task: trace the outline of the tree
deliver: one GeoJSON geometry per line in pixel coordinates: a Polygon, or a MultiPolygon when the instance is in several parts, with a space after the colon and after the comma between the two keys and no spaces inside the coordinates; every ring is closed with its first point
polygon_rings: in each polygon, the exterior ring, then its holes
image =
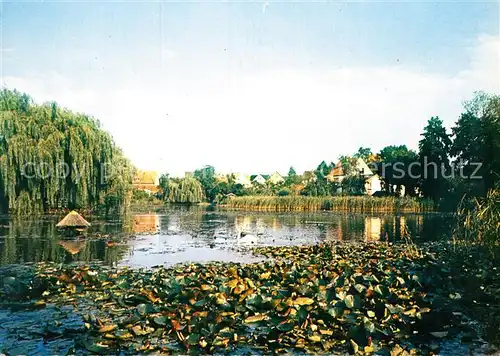
{"type": "Polygon", "coordinates": [[[192,177],[187,177],[177,180],[170,180],[168,190],[168,201],[172,203],[182,203],[186,204],[199,203],[203,200],[203,189],[199,181],[192,177]]]}
{"type": "Polygon", "coordinates": [[[347,194],[350,195],[361,195],[365,193],[365,180],[363,176],[359,175],[351,175],[344,178],[341,183],[342,191],[342,192],[347,194]]]}
{"type": "Polygon", "coordinates": [[[15,91],[4,89],[0,93],[0,210],[26,214],[60,208],[93,208],[106,206],[106,210],[121,211],[127,207],[131,200],[134,168],[115,144],[111,136],[101,128],[99,122],[93,118],[82,114],[77,114],[59,107],[54,103],[35,105],[30,97],[15,91]]]}
{"type": "Polygon", "coordinates": [[[300,182],[300,178],[293,167],[290,167],[288,173],[288,174],[285,180],[285,185],[289,187],[295,184],[299,184],[300,182]]]}
{"type": "Polygon", "coordinates": [[[353,157],[362,159],[366,162],[368,162],[371,156],[373,156],[372,150],[370,148],[360,147],[357,152],[353,155],[353,157]]]}
{"type": "Polygon", "coordinates": [[[455,164],[467,178],[465,182],[469,185],[473,185],[468,190],[473,190],[482,195],[486,195],[487,191],[495,186],[496,182],[500,181],[500,158],[497,153],[500,152],[500,97],[490,95],[480,92],[475,94],[473,99],[464,103],[465,112],[461,114],[460,118],[452,129],[454,140],[451,149],[451,155],[455,157],[455,164]],[[482,177],[482,179],[473,179],[476,177],[482,177]]]}
{"type": "Polygon", "coordinates": [[[215,167],[208,165],[200,169],[194,171],[194,177],[200,182],[204,192],[204,195],[209,202],[213,202],[217,196],[218,192],[217,186],[215,178],[215,167]]]}
{"type": "Polygon", "coordinates": [[[161,199],[166,200],[168,197],[168,188],[170,179],[169,174],[165,173],[160,176],[159,181],[160,193],[160,197],[161,199]]]}
{"type": "Polygon", "coordinates": [[[408,149],[406,145],[398,145],[400,146],[391,145],[383,148],[378,155],[379,159],[377,163],[377,172],[381,177],[383,181],[384,189],[387,193],[400,193],[401,186],[405,188],[405,194],[411,195],[415,195],[415,189],[418,185],[421,172],[418,166],[418,154],[414,151],[408,149]]]}
{"type": "Polygon", "coordinates": [[[447,189],[447,183],[446,176],[450,171],[449,157],[450,147],[452,142],[443,125],[443,122],[437,117],[432,117],[429,121],[422,134],[423,138],[419,142],[419,158],[422,170],[422,174],[421,185],[424,196],[429,197],[437,201],[443,196],[447,189]]]}

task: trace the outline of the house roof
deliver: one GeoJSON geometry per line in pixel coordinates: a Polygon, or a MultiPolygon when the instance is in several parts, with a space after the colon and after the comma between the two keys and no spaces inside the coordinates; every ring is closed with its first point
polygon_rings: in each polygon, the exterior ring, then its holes
{"type": "Polygon", "coordinates": [[[252,181],[259,176],[260,176],[266,180],[269,179],[270,175],[266,174],[254,174],[249,176],[252,181]]]}
{"type": "Polygon", "coordinates": [[[134,178],[134,184],[151,184],[156,185],[157,183],[158,177],[158,173],[154,171],[138,171],[134,178]]]}
{"type": "Polygon", "coordinates": [[[335,166],[330,173],[331,176],[343,176],[344,174],[344,170],[341,162],[338,162],[335,166]]]}
{"type": "MultiPolygon", "coordinates": [[[[374,174],[373,173],[363,159],[359,158],[356,161],[356,170],[366,176],[370,176],[374,174]]],[[[329,176],[333,177],[337,177],[344,176],[345,172],[343,168],[342,164],[339,160],[329,174],[329,176]]]]}

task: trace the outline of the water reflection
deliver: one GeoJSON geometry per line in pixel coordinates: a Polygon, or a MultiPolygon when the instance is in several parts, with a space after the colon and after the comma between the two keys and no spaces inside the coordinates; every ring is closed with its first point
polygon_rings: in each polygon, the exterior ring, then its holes
{"type": "Polygon", "coordinates": [[[156,214],[142,214],[133,216],[133,224],[132,231],[135,233],[154,233],[158,232],[160,226],[159,221],[159,216],[156,214]]]}
{"type": "Polygon", "coordinates": [[[248,253],[234,250],[238,234],[243,231],[259,236],[256,244],[269,245],[309,244],[322,241],[349,240],[365,241],[396,240],[407,233],[416,240],[431,240],[449,236],[452,224],[451,218],[439,215],[382,215],[344,214],[328,212],[302,213],[262,213],[207,210],[200,208],[175,207],[155,214],[138,214],[115,220],[102,220],[95,217],[91,219],[92,226],[84,238],[66,239],[55,227],[58,217],[51,216],[29,219],[20,219],[16,217],[0,217],[0,264],[52,261],[67,263],[74,261],[99,261],[108,264],[139,266],[149,266],[190,261],[249,261],[253,258],[248,253]]]}

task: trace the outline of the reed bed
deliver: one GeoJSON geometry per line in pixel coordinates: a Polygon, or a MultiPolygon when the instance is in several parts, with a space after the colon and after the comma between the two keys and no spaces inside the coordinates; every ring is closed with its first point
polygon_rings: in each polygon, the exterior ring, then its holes
{"type": "Polygon", "coordinates": [[[271,196],[243,196],[230,198],[227,202],[226,207],[236,209],[260,211],[275,211],[279,212],[292,211],[335,211],[367,213],[384,212],[427,212],[434,211],[434,205],[432,201],[425,199],[402,197],[383,197],[377,198],[366,196],[342,196],[320,197],[294,196],[285,196],[281,197],[271,196]]]}

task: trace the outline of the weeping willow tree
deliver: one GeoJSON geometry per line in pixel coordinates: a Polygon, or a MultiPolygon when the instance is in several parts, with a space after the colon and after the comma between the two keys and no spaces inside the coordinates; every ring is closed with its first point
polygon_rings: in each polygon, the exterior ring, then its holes
{"type": "Polygon", "coordinates": [[[113,141],[112,137],[100,127],[100,123],[91,117],[61,108],[54,103],[36,105],[28,95],[4,89],[0,93],[0,211],[27,214],[63,208],[89,208],[104,207],[115,210],[121,210],[129,204],[131,196],[131,185],[133,174],[133,167],[113,141]]]}
{"type": "Polygon", "coordinates": [[[191,177],[187,177],[176,181],[170,179],[168,186],[168,202],[173,203],[200,203],[203,199],[203,189],[200,183],[197,179],[191,177]]]}

